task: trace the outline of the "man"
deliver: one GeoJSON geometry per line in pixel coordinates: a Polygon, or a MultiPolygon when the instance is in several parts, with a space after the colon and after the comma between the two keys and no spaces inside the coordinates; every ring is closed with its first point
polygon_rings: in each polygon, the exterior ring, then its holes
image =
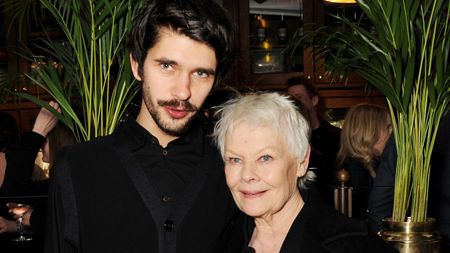
{"type": "Polygon", "coordinates": [[[130,38],[130,52],[131,65],[135,78],[142,83],[142,104],[136,122],[132,121],[121,127],[115,134],[66,149],[59,153],[54,166],[55,174],[49,196],[49,224],[45,252],[197,252],[234,252],[233,243],[229,241],[235,218],[239,215],[225,183],[222,160],[218,152],[206,137],[195,115],[214,86],[220,83],[228,70],[234,50],[232,25],[221,7],[213,1],[203,0],[152,0],[137,19],[130,38]]]}
{"type": "Polygon", "coordinates": [[[309,119],[312,131],[311,138],[311,147],[310,168],[315,168],[314,172],[316,173],[317,177],[316,181],[319,189],[326,202],[332,205],[333,201],[333,194],[334,166],[336,155],[339,149],[340,139],[340,129],[333,126],[318,114],[319,96],[314,86],[301,77],[291,77],[288,81],[287,93],[292,97],[300,102],[309,119]]]}

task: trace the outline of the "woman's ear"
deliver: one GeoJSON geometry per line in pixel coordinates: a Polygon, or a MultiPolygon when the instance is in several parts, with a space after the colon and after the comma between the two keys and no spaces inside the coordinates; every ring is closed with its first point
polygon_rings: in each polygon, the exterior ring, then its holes
{"type": "Polygon", "coordinates": [[[308,145],[305,155],[302,161],[299,160],[298,162],[297,169],[297,177],[301,177],[305,175],[307,171],[309,163],[310,153],[310,146],[308,145]]]}
{"type": "Polygon", "coordinates": [[[129,56],[130,60],[131,66],[133,74],[133,76],[134,76],[136,80],[141,81],[142,81],[142,79],[139,73],[139,63],[132,57],[131,52],[129,56]]]}

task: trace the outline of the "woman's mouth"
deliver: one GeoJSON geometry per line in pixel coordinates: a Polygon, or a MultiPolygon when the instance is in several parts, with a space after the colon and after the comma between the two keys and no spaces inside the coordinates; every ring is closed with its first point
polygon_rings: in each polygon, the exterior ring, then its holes
{"type": "Polygon", "coordinates": [[[265,191],[241,191],[241,195],[242,194],[244,198],[251,199],[258,198],[265,194],[267,192],[265,191]]]}

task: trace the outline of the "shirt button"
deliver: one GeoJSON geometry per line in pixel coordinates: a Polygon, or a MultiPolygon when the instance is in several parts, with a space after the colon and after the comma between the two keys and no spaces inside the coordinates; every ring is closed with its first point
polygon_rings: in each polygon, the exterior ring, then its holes
{"type": "Polygon", "coordinates": [[[171,197],[167,195],[164,195],[162,199],[163,202],[167,203],[171,201],[171,197]]]}
{"type": "Polygon", "coordinates": [[[162,153],[165,157],[168,153],[168,152],[165,148],[162,152],[162,153]]]}
{"type": "Polygon", "coordinates": [[[155,138],[151,138],[151,142],[154,144],[157,143],[157,139],[155,138]]]}
{"type": "Polygon", "coordinates": [[[174,228],[174,222],[170,220],[166,220],[163,226],[164,226],[164,229],[169,232],[173,230],[174,228]]]}

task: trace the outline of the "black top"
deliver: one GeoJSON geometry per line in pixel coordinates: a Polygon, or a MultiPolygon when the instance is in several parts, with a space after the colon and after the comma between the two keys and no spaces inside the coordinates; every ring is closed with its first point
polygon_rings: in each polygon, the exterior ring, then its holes
{"type": "Polygon", "coordinates": [[[313,171],[318,175],[315,181],[326,203],[333,205],[333,184],[335,176],[335,165],[336,157],[340,144],[340,128],[334,126],[322,118],[319,118],[320,126],[312,131],[311,138],[311,152],[309,164],[310,169],[312,167],[317,168],[313,171]]]}
{"type": "Polygon", "coordinates": [[[134,122],[129,122],[111,136],[102,137],[89,142],[65,148],[56,156],[49,196],[49,216],[45,252],[111,252],[166,252],[170,253],[193,252],[235,252],[234,247],[242,248],[242,235],[234,231],[236,218],[240,215],[226,185],[223,167],[223,161],[218,151],[204,135],[199,124],[193,123],[192,128],[185,136],[170,143],[167,147],[167,153],[156,143],[151,142],[153,137],[134,122]],[[192,156],[185,165],[179,157],[192,156]],[[187,166],[192,166],[186,174],[183,170],[187,166]]]}
{"type": "MultiPolygon", "coordinates": [[[[350,175],[350,179],[347,185],[353,188],[352,193],[352,217],[355,218],[365,220],[367,219],[367,215],[368,203],[369,195],[373,185],[373,179],[369,172],[367,167],[360,159],[351,157],[346,157],[342,165],[342,169],[344,169],[348,171],[350,175]]],[[[375,169],[377,168],[379,159],[374,159],[372,163],[375,169]]]]}
{"type": "MultiPolygon", "coordinates": [[[[397,252],[379,237],[368,233],[366,225],[361,221],[348,218],[322,202],[315,189],[311,189],[302,191],[302,196],[305,202],[304,206],[294,221],[281,247],[280,253],[302,253],[306,252],[317,253],[350,253],[354,252],[375,253],[384,252],[382,253],[397,252]]],[[[255,226],[253,218],[247,216],[247,223],[244,231],[245,245],[248,245],[255,226]]],[[[247,253],[255,252],[250,247],[246,246],[242,252],[247,253]]]]}
{"type": "Polygon", "coordinates": [[[37,155],[45,140],[43,136],[34,132],[27,132],[22,135],[18,148],[8,151],[5,156],[7,164],[4,181],[0,190],[0,196],[19,196],[30,195],[34,196],[39,195],[46,195],[48,190],[48,180],[38,181],[32,181],[32,175],[37,155]]]}

